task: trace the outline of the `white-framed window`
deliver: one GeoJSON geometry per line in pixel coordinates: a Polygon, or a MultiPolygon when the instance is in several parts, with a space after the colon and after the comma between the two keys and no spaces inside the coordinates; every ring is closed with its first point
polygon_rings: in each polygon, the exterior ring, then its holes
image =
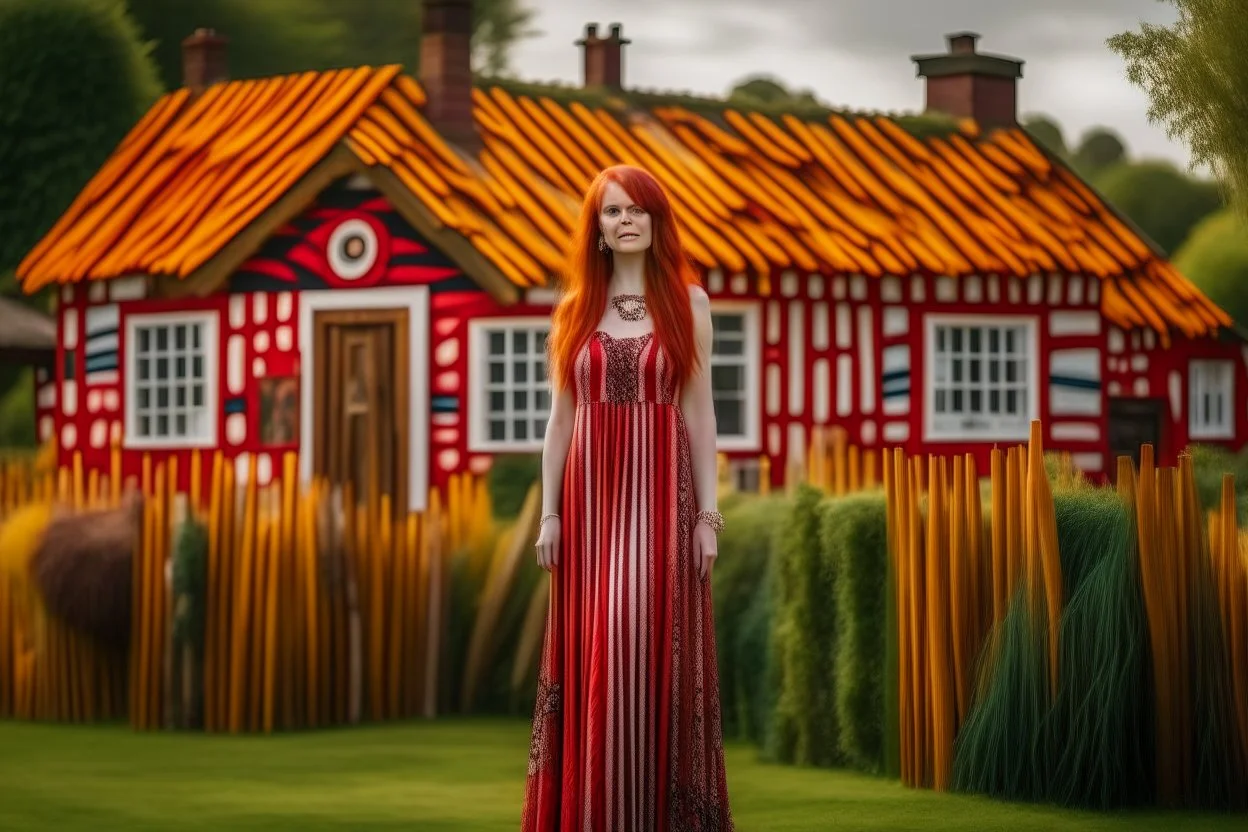
{"type": "Polygon", "coordinates": [[[475,319],[470,324],[470,445],[476,451],[502,451],[531,452],[540,451],[550,413],[551,397],[547,371],[545,345],[550,326],[548,318],[475,319]]]}
{"type": "Polygon", "coordinates": [[[760,378],[759,318],[757,305],[726,302],[712,302],[712,351],[710,363],[711,382],[717,426],[717,447],[721,450],[755,450],[760,446],[759,405],[761,389],[760,378]]]}
{"type": "Polygon", "coordinates": [[[1022,317],[930,315],[926,319],[925,438],[929,441],[1006,441],[1025,440],[1038,411],[1038,352],[1035,319],[1022,317]]]}
{"type": "MultiPolygon", "coordinates": [[[[540,450],[551,406],[545,349],[550,323],[545,317],[507,319],[481,319],[470,322],[470,446],[474,451],[529,452],[540,450]]],[[[713,341],[710,371],[718,431],[719,450],[753,450],[759,446],[759,362],[757,306],[728,304],[712,308],[713,341]]]]}
{"type": "Polygon", "coordinates": [[[1188,378],[1189,392],[1189,434],[1192,439],[1229,439],[1234,437],[1234,362],[1227,360],[1192,360],[1189,366],[1188,378]]]}
{"type": "Polygon", "coordinates": [[[218,353],[217,312],[178,312],[128,315],[126,319],[125,366],[125,440],[128,447],[212,447],[217,443],[217,357],[218,353]]]}

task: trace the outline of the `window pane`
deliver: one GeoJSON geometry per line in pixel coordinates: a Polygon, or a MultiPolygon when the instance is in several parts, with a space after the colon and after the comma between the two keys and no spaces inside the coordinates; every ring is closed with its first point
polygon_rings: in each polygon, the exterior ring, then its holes
{"type": "Polygon", "coordinates": [[[161,357],[156,360],[156,378],[161,381],[169,379],[169,362],[167,358],[161,357]]]}
{"type": "Polygon", "coordinates": [[[182,379],[186,378],[186,373],[187,363],[185,357],[180,356],[175,359],[175,373],[174,377],[178,379],[182,379]]]}
{"type": "Polygon", "coordinates": [[[192,387],[192,404],[196,407],[202,407],[204,404],[204,385],[201,384],[197,384],[192,387]]]}
{"type": "Polygon", "coordinates": [[[140,358],[137,363],[137,379],[144,382],[150,378],[150,360],[146,358],[140,358]]]}
{"type": "MultiPolygon", "coordinates": [[[[160,437],[167,437],[169,434],[169,419],[168,415],[164,413],[159,413],[156,418],[156,435],[160,437]]],[[[161,393],[167,392],[162,390],[161,393]]]]}
{"type": "Polygon", "coordinates": [[[504,392],[500,391],[495,391],[490,393],[489,402],[489,408],[492,413],[501,413],[506,411],[506,396],[504,392]]]}
{"type": "Polygon", "coordinates": [[[161,409],[169,407],[169,388],[164,386],[156,388],[156,407],[161,409]]]}
{"type": "Polygon", "coordinates": [[[140,437],[147,437],[151,435],[151,418],[145,415],[139,417],[138,428],[138,433],[140,437]]]}
{"type": "Polygon", "coordinates": [[[187,346],[187,327],[184,325],[177,325],[174,329],[174,340],[175,348],[179,350],[185,350],[187,346]]]}
{"type": "Polygon", "coordinates": [[[139,352],[147,352],[151,349],[150,342],[151,344],[150,332],[147,328],[138,328],[137,332],[138,336],[138,348],[139,352]]]}
{"type": "Polygon", "coordinates": [[[740,395],[745,393],[745,368],[738,365],[714,365],[711,369],[711,384],[713,392],[717,397],[723,395],[740,395]]]}
{"type": "Polygon", "coordinates": [[[744,416],[744,403],[739,400],[729,400],[715,399],[714,404],[714,410],[717,422],[718,434],[722,436],[741,436],[745,433],[744,416]]]}
{"type": "Polygon", "coordinates": [[[513,409],[517,411],[523,411],[528,409],[529,405],[529,395],[527,390],[518,390],[513,392],[512,400],[513,409]]]}
{"type": "Polygon", "coordinates": [[[192,360],[192,370],[193,378],[198,379],[204,378],[203,357],[199,355],[195,355],[192,360]]]}
{"type": "Polygon", "coordinates": [[[491,441],[506,441],[505,422],[502,420],[489,420],[489,437],[491,441]]]}
{"type": "Polygon", "coordinates": [[[526,419],[520,419],[514,421],[515,436],[513,438],[517,441],[527,441],[529,437],[528,432],[528,424],[526,419]]]}
{"type": "Polygon", "coordinates": [[[490,331],[488,338],[488,350],[491,355],[505,355],[505,333],[501,331],[490,331]]]}
{"type": "Polygon", "coordinates": [[[489,363],[489,382],[492,384],[500,384],[505,382],[506,378],[506,365],[500,361],[493,361],[489,363]]]}
{"type": "Polygon", "coordinates": [[[187,436],[187,422],[185,412],[178,412],[175,417],[175,431],[177,436],[187,436]]]}
{"type": "Polygon", "coordinates": [[[156,342],[156,349],[162,351],[167,350],[169,347],[168,328],[164,327],[155,328],[156,342]]]}
{"type": "Polygon", "coordinates": [[[512,381],[515,383],[526,383],[528,380],[528,365],[526,361],[517,361],[512,364],[513,376],[512,381]]]}
{"type": "Polygon", "coordinates": [[[528,353],[529,333],[524,330],[517,329],[512,332],[512,347],[513,353],[521,355],[528,353]]]}
{"type": "Polygon", "coordinates": [[[548,389],[544,388],[539,388],[535,394],[535,405],[538,410],[544,412],[548,412],[551,405],[551,397],[548,389]]]}

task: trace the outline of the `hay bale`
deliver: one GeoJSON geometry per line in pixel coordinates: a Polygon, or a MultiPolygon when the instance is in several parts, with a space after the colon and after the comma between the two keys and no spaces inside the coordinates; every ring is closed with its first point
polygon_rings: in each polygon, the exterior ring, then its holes
{"type": "Polygon", "coordinates": [[[124,650],[129,640],[131,619],[133,554],[141,532],[142,496],[132,491],[117,508],[73,513],[62,510],[54,510],[30,565],[31,577],[49,612],[109,649],[124,650]]]}

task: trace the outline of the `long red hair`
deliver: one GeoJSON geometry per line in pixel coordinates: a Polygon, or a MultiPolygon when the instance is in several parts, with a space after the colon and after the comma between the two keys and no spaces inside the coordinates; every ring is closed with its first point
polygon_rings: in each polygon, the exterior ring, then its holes
{"type": "Polygon", "coordinates": [[[602,170],[588,188],[568,251],[561,298],[554,310],[547,346],[551,380],[561,387],[572,388],[576,354],[596,330],[607,303],[608,284],[613,268],[612,251],[603,252],[597,247],[601,231],[599,217],[607,183],[615,182],[650,216],[653,242],[645,254],[645,293],[647,310],[654,322],[655,337],[671,364],[677,381],[683,383],[696,368],[697,352],[688,287],[699,282],[682,246],[678,224],[667,193],[654,176],[643,169],[628,165],[617,165],[602,170]]]}

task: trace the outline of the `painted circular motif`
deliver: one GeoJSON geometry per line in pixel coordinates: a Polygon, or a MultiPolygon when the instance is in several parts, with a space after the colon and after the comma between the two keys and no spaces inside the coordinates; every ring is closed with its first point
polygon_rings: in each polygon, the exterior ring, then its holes
{"type": "Polygon", "coordinates": [[[357,280],[367,275],[377,261],[379,250],[379,243],[375,230],[366,220],[354,218],[342,222],[332,233],[327,244],[327,257],[331,268],[336,276],[344,280],[352,281],[357,280]]]}

